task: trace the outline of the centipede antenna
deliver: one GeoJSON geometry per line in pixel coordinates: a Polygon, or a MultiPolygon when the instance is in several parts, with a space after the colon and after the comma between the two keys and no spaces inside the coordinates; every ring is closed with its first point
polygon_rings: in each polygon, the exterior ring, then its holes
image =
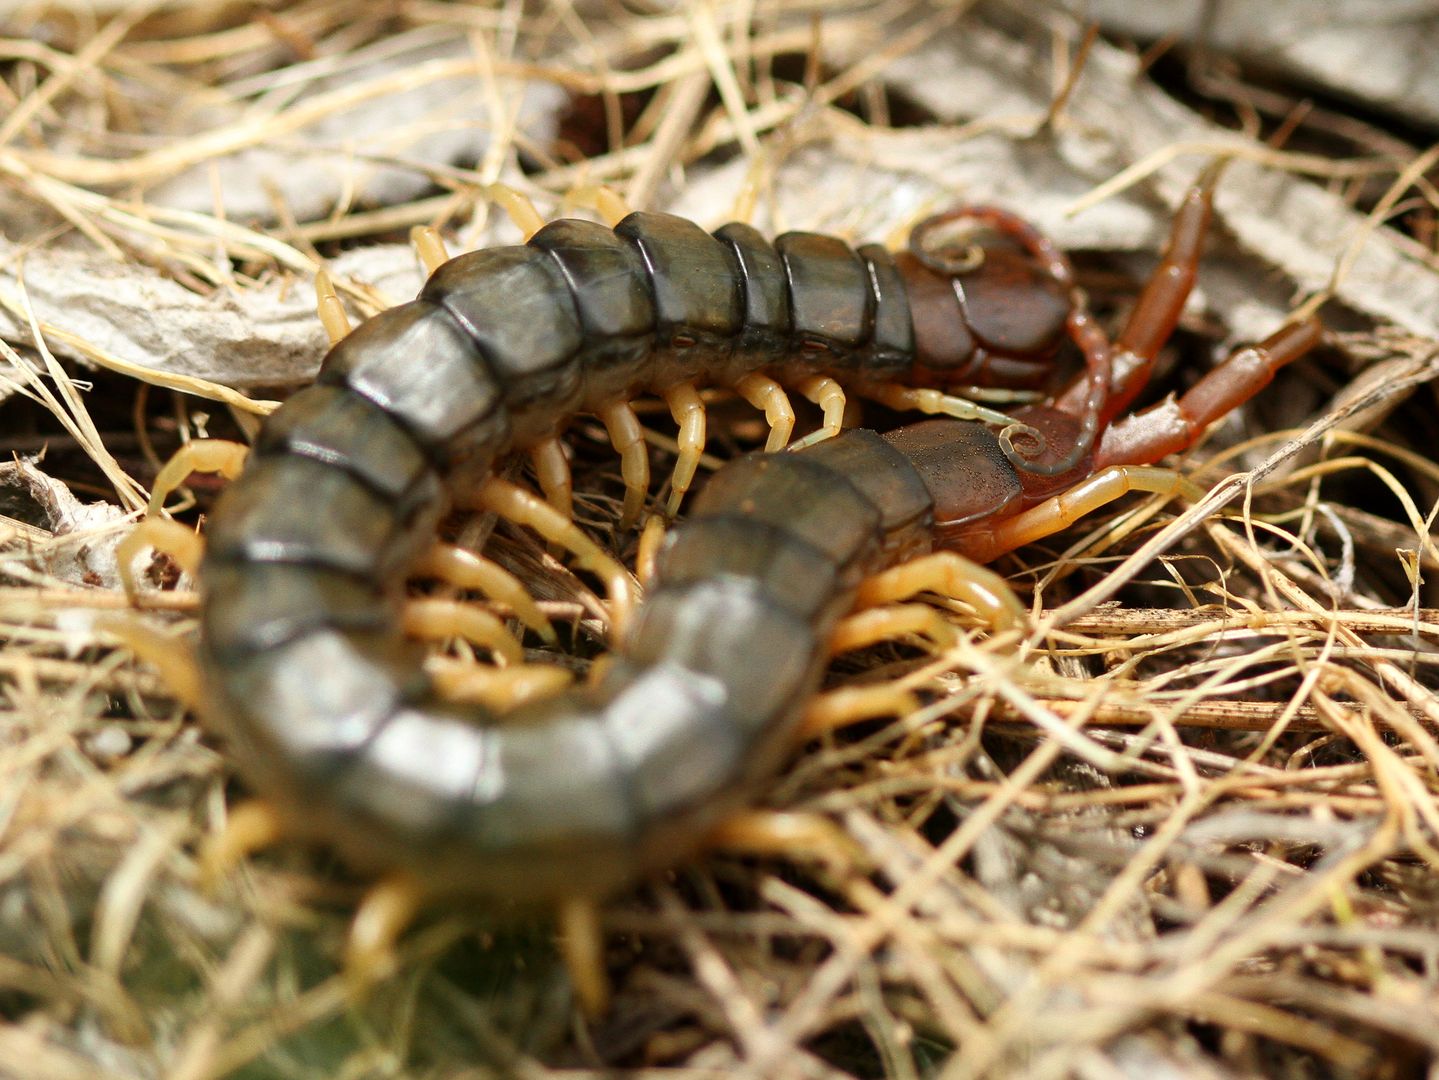
{"type": "Polygon", "coordinates": [[[481,189],[484,197],[500,206],[507,214],[523,234],[526,241],[544,226],[545,221],[529,198],[516,189],[506,184],[498,183],[487,184],[481,189]]]}
{"type": "Polygon", "coordinates": [[[317,272],[315,280],[318,317],[332,345],[337,344],[347,336],[350,330],[349,318],[336,291],[332,278],[327,270],[322,269],[317,272]]]}
{"type": "Polygon", "coordinates": [[[438,267],[450,259],[442,238],[437,230],[431,226],[417,225],[410,230],[410,238],[427,273],[433,274],[438,267]]]}

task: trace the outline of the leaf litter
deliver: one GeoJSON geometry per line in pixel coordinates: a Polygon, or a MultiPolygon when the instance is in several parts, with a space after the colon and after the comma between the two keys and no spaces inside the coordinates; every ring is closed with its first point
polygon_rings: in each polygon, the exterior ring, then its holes
{"type": "MultiPolygon", "coordinates": [[[[0,485],[0,1073],[31,1076],[725,1076],[1410,1075],[1434,1061],[1439,743],[1435,671],[1438,472],[1430,439],[1439,343],[1433,162],[1413,137],[1425,114],[1388,101],[1410,127],[1312,104],[1269,70],[1260,84],[1221,50],[1178,53],[1190,28],[1117,25],[1103,38],[1051,5],[922,3],[459,7],[417,1],[365,19],[334,0],[278,8],[28,8],[6,15],[0,266],[0,438],[9,452],[0,485]],[[893,240],[934,207],[962,199],[1015,205],[1075,253],[1097,311],[1113,325],[1149,266],[1183,186],[1214,155],[1236,158],[1218,193],[1218,225],[1159,390],[1178,388],[1239,339],[1266,334],[1300,304],[1320,302],[1332,339],[1182,463],[1211,493],[1195,506],[1134,503],[999,564],[1036,607],[1043,646],[1019,659],[949,612],[966,636],[939,655],[905,642],[838,659],[829,687],[888,681],[919,696],[918,711],[807,747],[763,795],[764,806],[825,813],[865,855],[857,869],[714,856],[617,899],[602,912],[617,1000],[605,1019],[578,1021],[545,923],[481,909],[438,911],[402,942],[395,978],[356,1001],[338,970],[345,923],[365,883],[317,853],[281,847],[211,892],[200,888],[195,850],[239,793],[222,755],[147,664],[115,645],[117,617],[181,640],[193,629],[194,585],[157,559],[134,606],[114,582],[114,550],[165,457],[195,436],[244,437],[272,402],[311,377],[323,350],[311,279],[327,267],[356,315],[411,295],[420,277],[403,230],[437,223],[457,250],[514,236],[482,193],[496,179],[521,187],[549,214],[594,181],[713,226],[739,213],[761,225],[893,240]]],[[[586,639],[589,596],[531,537],[465,525],[586,639]]],[[[630,541],[613,533],[619,470],[592,424],[571,431],[581,518],[630,561],[630,541]]],[[[754,418],[715,397],[716,458],[754,445],[754,418]]],[[[171,509],[198,525],[215,489],[198,476],[171,509]]],[[[671,432],[649,411],[659,454],[671,432]]]]}

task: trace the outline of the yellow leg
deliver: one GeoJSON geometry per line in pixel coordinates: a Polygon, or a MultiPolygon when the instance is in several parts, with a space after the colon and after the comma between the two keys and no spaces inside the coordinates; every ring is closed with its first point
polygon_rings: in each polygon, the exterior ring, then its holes
{"type": "Polygon", "coordinates": [[[705,838],[705,846],[744,856],[792,858],[811,862],[818,860],[837,872],[846,872],[863,860],[860,851],[849,837],[829,819],[817,814],[760,810],[739,811],[718,824],[705,838]]]}
{"type": "Polygon", "coordinates": [[[605,408],[598,413],[609,434],[613,445],[621,457],[621,471],[626,489],[622,512],[619,525],[621,529],[631,528],[637,520],[648,491],[650,476],[648,451],[639,419],[629,402],[619,402],[605,408]]]}
{"type": "Polygon", "coordinates": [[[183,571],[193,576],[203,553],[203,541],[192,529],[178,522],[162,518],[147,518],[139,523],[119,541],[116,550],[118,571],[126,594],[132,598],[138,593],[138,584],[134,572],[134,561],[148,547],[171,556],[183,571]]]}
{"type": "Polygon", "coordinates": [[[618,637],[627,623],[635,598],[634,582],[622,565],[605,553],[577,526],[560,515],[548,504],[516,485],[493,477],[483,485],[473,498],[477,506],[537,532],[545,539],[558,544],[576,556],[580,565],[599,576],[605,583],[609,598],[612,635],[618,637]]]}
{"type": "Polygon", "coordinates": [[[795,422],[795,416],[787,395],[778,383],[764,375],[753,373],[743,377],[734,384],[734,389],[754,407],[763,411],[770,426],[770,433],[765,448],[766,452],[776,452],[788,444],[795,422]]]}
{"type": "Polygon", "coordinates": [[[529,453],[539,485],[551,506],[568,519],[573,519],[573,487],[571,471],[562,443],[556,438],[548,438],[531,447],[529,453]]]}
{"type": "Polygon", "coordinates": [[[573,674],[567,669],[557,665],[516,663],[504,668],[495,668],[447,657],[434,657],[426,663],[426,669],[441,697],[456,703],[480,705],[496,713],[507,713],[528,701],[542,699],[565,689],[573,680],[573,674]]]}
{"type": "Polygon", "coordinates": [[[920,707],[920,700],[911,692],[886,683],[868,686],[846,687],[817,696],[809,705],[795,732],[796,742],[803,743],[854,724],[884,716],[905,717],[920,707]]]}
{"type": "Polygon", "coordinates": [[[632,209],[620,195],[612,189],[602,184],[586,184],[575,187],[564,197],[564,208],[583,206],[593,208],[612,228],[631,213],[632,209]]]}
{"type": "Polygon", "coordinates": [[[388,974],[394,962],[395,945],[422,908],[426,896],[420,885],[408,875],[396,873],[379,881],[366,892],[357,909],[351,924],[346,946],[345,973],[353,992],[361,994],[388,974]]]}
{"type": "Polygon", "coordinates": [[[932,389],[907,387],[896,384],[880,384],[864,388],[861,392],[866,396],[896,410],[913,410],[929,415],[943,415],[965,420],[975,420],[985,423],[1006,426],[1014,425],[1018,422],[1005,414],[968,400],[932,389]]]}
{"type": "Polygon", "coordinates": [[[577,1000],[583,1012],[591,1018],[601,1017],[608,1011],[610,996],[610,983],[606,972],[603,938],[595,902],[587,898],[571,898],[560,903],[556,912],[558,935],[557,944],[570,976],[577,1000]]]}
{"type": "Polygon", "coordinates": [[[871,608],[847,617],[837,625],[828,643],[831,654],[864,648],[882,641],[892,640],[908,633],[925,637],[934,650],[943,650],[956,643],[959,636],[955,628],[934,608],[923,604],[905,604],[896,606],[871,608]]]}
{"type": "Polygon", "coordinates": [[[519,579],[497,564],[474,553],[454,545],[438,543],[421,559],[412,576],[439,578],[458,588],[476,590],[491,599],[508,605],[520,620],[550,645],[557,644],[557,636],[553,627],[519,579]]]}
{"type": "Polygon", "coordinates": [[[129,613],[116,613],[96,619],[96,628],[119,640],[121,644],[137,658],[155,667],[166,687],[187,708],[196,708],[202,697],[199,670],[191,646],[178,636],[157,629],[129,613]]]}
{"type": "Polygon", "coordinates": [[[411,636],[428,640],[445,640],[459,638],[489,650],[505,664],[517,664],[523,662],[523,649],[520,643],[494,615],[475,606],[452,600],[433,598],[407,600],[403,613],[403,630],[411,636]]]}
{"type": "Polygon", "coordinates": [[[846,409],[847,397],[843,388],[833,379],[820,376],[809,376],[797,383],[796,387],[804,397],[820,407],[824,413],[820,428],[792,445],[792,449],[799,449],[836,436],[842,429],[846,409]]]}
{"type": "Polygon", "coordinates": [[[414,226],[410,232],[410,238],[428,274],[432,274],[439,266],[448,261],[449,256],[442,238],[438,231],[430,226],[414,226]]]}
{"type": "Polygon", "coordinates": [[[526,241],[544,226],[545,221],[529,198],[511,186],[501,183],[486,184],[482,190],[483,196],[501,207],[521,231],[526,241]]]}
{"type": "Polygon", "coordinates": [[[695,386],[687,383],[677,385],[666,391],[664,397],[679,428],[677,443],[679,450],[672,478],[672,488],[666,512],[668,517],[675,518],[681,503],[692,482],[706,442],[706,411],[695,386]]]}
{"type": "Polygon", "coordinates": [[[279,842],[284,832],[282,816],[273,804],[259,800],[250,800],[229,808],[223,828],[204,842],[199,855],[199,871],[201,888],[212,890],[240,864],[255,853],[279,842]]]}
{"type": "Polygon", "coordinates": [[[240,472],[248,455],[248,448],[242,444],[226,440],[200,439],[184,444],[162,468],[156,478],[146,512],[148,516],[154,516],[162,510],[164,501],[192,472],[217,473],[227,479],[234,479],[240,472]]]}
{"type": "Polygon", "coordinates": [[[315,284],[317,299],[317,310],[320,321],[332,345],[337,344],[346,337],[350,329],[349,319],[335,289],[332,278],[327,270],[319,270],[316,275],[315,284]]]}
{"type": "Polygon", "coordinates": [[[992,571],[954,552],[942,551],[920,557],[875,575],[862,582],[856,595],[856,607],[870,607],[906,599],[922,591],[929,591],[967,603],[990,625],[1000,630],[1022,627],[1025,621],[1025,610],[1004,580],[992,571]]]}
{"type": "Polygon", "coordinates": [[[1147,466],[1116,465],[1105,468],[1065,492],[1011,518],[997,522],[983,534],[965,541],[965,550],[976,558],[986,560],[1062,530],[1086,515],[1130,492],[1139,491],[1168,495],[1182,494],[1191,501],[1197,501],[1204,496],[1204,490],[1175,471],[1147,466]]]}
{"type": "Polygon", "coordinates": [[[652,515],[647,520],[639,538],[635,569],[637,578],[642,586],[647,587],[653,579],[660,547],[664,539],[665,533],[664,519],[657,515],[652,515]]]}

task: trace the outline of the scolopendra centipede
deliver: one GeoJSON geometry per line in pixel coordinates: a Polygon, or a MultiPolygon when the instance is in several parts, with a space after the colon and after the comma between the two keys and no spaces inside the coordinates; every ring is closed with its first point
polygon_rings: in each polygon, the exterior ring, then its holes
{"type": "Polygon", "coordinates": [[[524,246],[475,251],[437,265],[417,300],[380,314],[338,341],[314,386],[297,394],[263,426],[247,467],[214,508],[202,568],[202,711],[228,738],[245,773],[289,831],[322,839],[358,862],[401,871],[411,891],[479,893],[542,903],[594,897],[692,853],[780,761],[813,692],[837,622],[852,605],[875,606],[928,588],[965,599],[994,624],[1021,624],[1024,613],[1001,579],[978,564],[1057,529],[1129,490],[1176,491],[1178,477],[1146,465],[1183,447],[1318,341],[1319,323],[1306,319],[1233,356],[1183,396],[1115,422],[1140,391],[1189,291],[1209,217],[1214,171],[1193,188],[1176,218],[1165,257],[1113,347],[1074,298],[1067,260],[1029,226],[1003,211],[966,209],[923,223],[900,254],[811,234],[787,234],[771,244],[744,224],[708,233],[682,218],[636,212],[613,227],[565,219],[540,228],[524,246]],[[688,485],[703,439],[695,382],[731,384],[756,403],[775,407],[787,380],[826,405],[826,438],[791,454],[750,456],[720,470],[664,545],[651,595],[618,640],[616,660],[595,684],[530,702],[506,715],[447,701],[425,677],[405,633],[403,583],[415,572],[456,574],[456,562],[425,554],[447,506],[471,502],[532,526],[606,577],[619,616],[627,609],[628,578],[555,508],[490,475],[498,454],[529,448],[553,504],[566,506],[568,478],[554,467],[558,425],[579,409],[600,414],[625,462],[627,521],[636,517],[647,486],[647,458],[628,399],[643,388],[664,394],[683,427],[671,508],[688,485]],[[1085,353],[1085,371],[1052,399],[1002,415],[917,386],[969,382],[1033,385],[1067,336],[1085,353]],[[879,434],[838,431],[844,389],[953,416],[879,434]],[[977,219],[1011,241],[961,261],[925,242],[956,218],[977,219]]]}

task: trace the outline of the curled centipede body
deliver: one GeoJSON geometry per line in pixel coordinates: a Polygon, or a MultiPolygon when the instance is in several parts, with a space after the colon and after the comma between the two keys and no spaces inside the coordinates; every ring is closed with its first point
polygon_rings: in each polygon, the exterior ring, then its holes
{"type": "Polygon", "coordinates": [[[729,225],[711,235],[682,218],[638,212],[611,229],[576,219],[552,222],[522,246],[475,251],[438,266],[416,301],[379,314],[343,339],[326,359],[316,385],[297,394],[263,426],[246,469],[214,508],[201,572],[203,713],[228,737],[247,777],[293,831],[323,839],[359,862],[400,869],[429,892],[464,891],[537,902],[603,894],[690,853],[782,758],[819,677],[836,623],[858,598],[870,606],[930,588],[964,597],[995,622],[1020,623],[1023,612],[1000,579],[976,564],[1054,530],[1126,489],[1174,490],[1174,476],[1139,467],[1181,447],[1316,341],[1317,323],[1303,322],[1230,359],[1183,397],[1112,424],[1140,389],[1188,291],[1208,215],[1212,179],[1197,185],[1177,220],[1166,260],[1114,349],[1073,302],[1067,264],[1031,229],[993,210],[978,214],[1017,241],[945,273],[944,260],[798,233],[769,244],[749,226],[729,225]],[[439,695],[402,632],[403,590],[448,506],[473,500],[560,537],[559,515],[489,475],[498,454],[545,444],[577,409],[612,416],[634,392],[770,377],[791,382],[820,376],[883,398],[886,385],[934,380],[1033,384],[1067,335],[1083,348],[1087,368],[1059,395],[1006,416],[929,421],[888,435],[851,431],[791,454],[753,456],[720,470],[660,552],[656,584],[597,682],[526,704],[503,718],[439,695]],[[1042,436],[1043,451],[1021,459],[1006,438],[1015,426],[1042,436]],[[940,544],[956,549],[884,571],[940,544]]]}

